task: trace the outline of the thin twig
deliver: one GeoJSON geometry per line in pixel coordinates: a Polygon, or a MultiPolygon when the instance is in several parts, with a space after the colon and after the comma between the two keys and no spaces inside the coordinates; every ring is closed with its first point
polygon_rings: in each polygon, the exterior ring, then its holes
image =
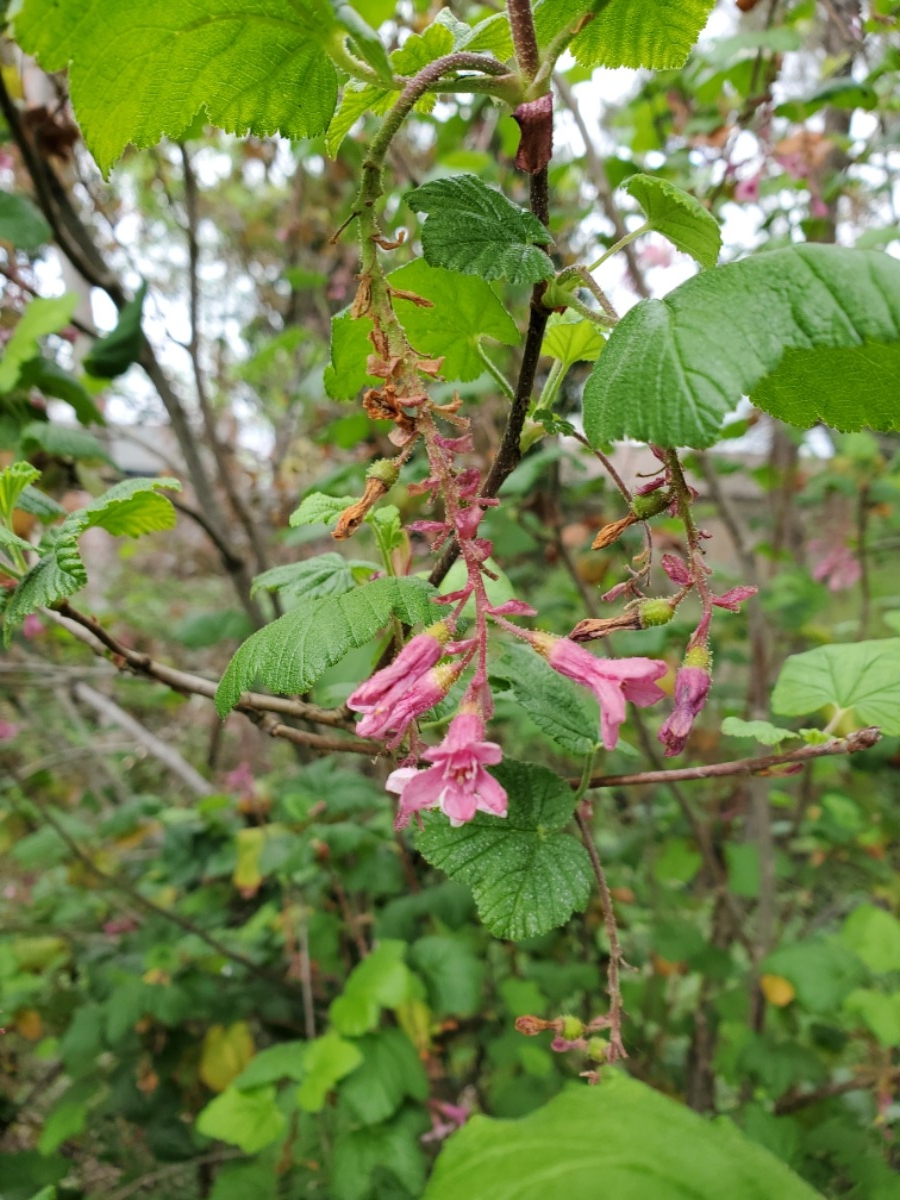
{"type": "Polygon", "coordinates": [[[109,1194],[105,1200],[127,1200],[146,1188],[183,1172],[202,1165],[210,1165],[222,1163],[246,1157],[241,1151],[223,1149],[198,1157],[167,1165],[144,1175],[109,1194]]]}

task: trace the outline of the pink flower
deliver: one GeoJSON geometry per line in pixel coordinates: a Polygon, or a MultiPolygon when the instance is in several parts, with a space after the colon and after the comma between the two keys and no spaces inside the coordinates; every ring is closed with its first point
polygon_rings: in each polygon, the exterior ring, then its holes
{"type": "Polygon", "coordinates": [[[22,627],[23,636],[28,639],[32,639],[38,636],[44,632],[45,628],[43,623],[37,615],[32,613],[27,615],[24,620],[22,627]]]}
{"type": "Polygon", "coordinates": [[[704,707],[711,683],[711,676],[706,668],[694,666],[684,666],[677,672],[675,684],[675,709],[664,723],[659,732],[659,741],[666,747],[665,756],[670,757],[680,753],[684,749],[696,717],[704,707]]]}
{"type": "Polygon", "coordinates": [[[760,192],[760,186],[762,175],[761,169],[755,174],[745,179],[740,180],[736,185],[734,191],[734,200],[738,203],[752,203],[758,200],[760,192]]]}
{"type": "Polygon", "coordinates": [[[715,606],[737,613],[742,603],[757,593],[758,589],[754,586],[738,586],[720,595],[711,597],[711,603],[715,606]]]}
{"type": "Polygon", "coordinates": [[[451,636],[449,627],[442,620],[411,639],[401,650],[391,663],[357,688],[348,699],[347,704],[352,711],[368,713],[392,691],[398,684],[402,684],[404,689],[436,665],[444,653],[444,647],[451,636]]]}
{"type": "Polygon", "coordinates": [[[389,747],[396,746],[411,723],[439,702],[445,695],[461,672],[463,663],[438,666],[417,677],[400,681],[385,693],[374,703],[364,708],[358,704],[353,707],[365,714],[357,726],[357,732],[361,737],[382,738],[389,733],[394,735],[387,743],[389,747]]]}
{"type": "Polygon", "coordinates": [[[18,725],[8,722],[4,720],[0,720],[0,742],[13,740],[18,734],[20,729],[18,725]]]}
{"type": "Polygon", "coordinates": [[[629,700],[641,707],[650,706],[664,697],[664,692],[654,683],[668,670],[665,662],[639,657],[610,660],[599,659],[579,645],[568,639],[545,634],[536,634],[530,639],[534,648],[546,658],[550,666],[559,673],[591,689],[600,703],[602,736],[604,745],[609,751],[616,747],[620,727],[626,716],[625,701],[629,700]]]}
{"type": "Polygon", "coordinates": [[[495,765],[503,759],[500,745],[482,740],[485,730],[483,718],[477,713],[463,711],[453,718],[443,742],[437,747],[426,750],[422,757],[436,765],[420,771],[409,767],[395,770],[387,780],[386,789],[401,795],[397,825],[402,828],[413,812],[429,808],[440,808],[455,827],[473,819],[477,810],[505,818],[507,810],[507,794],[498,781],[485,770],[485,765],[495,765]]]}
{"type": "MultiPolygon", "coordinates": [[[[845,544],[838,544],[828,551],[813,569],[812,576],[817,582],[826,582],[830,591],[835,592],[852,587],[861,577],[861,566],[859,560],[845,544]]],[[[818,540],[810,543],[810,549],[814,552],[826,549],[826,543],[818,540]]]]}

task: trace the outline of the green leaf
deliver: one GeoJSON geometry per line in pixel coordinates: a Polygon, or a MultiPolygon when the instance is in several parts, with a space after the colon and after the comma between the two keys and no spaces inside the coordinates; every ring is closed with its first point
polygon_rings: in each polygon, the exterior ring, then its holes
{"type": "Polygon", "coordinates": [[[38,1144],[38,1148],[43,1155],[50,1155],[66,1141],[83,1133],[87,1125],[92,1096],[96,1086],[90,1081],[81,1081],[70,1088],[54,1106],[44,1119],[38,1144]]]}
{"type": "Polygon", "coordinates": [[[722,1200],[724,1180],[729,1200],[816,1200],[817,1193],[776,1158],[744,1137],[729,1121],[707,1122],[685,1106],[618,1072],[607,1072],[600,1087],[571,1086],[545,1106],[517,1121],[502,1121],[476,1115],[452,1138],[440,1155],[423,1200],[547,1200],[548,1196],[577,1200],[596,1200],[601,1195],[627,1200],[722,1200]]]}
{"type": "Polygon", "coordinates": [[[289,1078],[299,1082],[305,1076],[304,1059],[308,1043],[301,1041],[281,1042],[258,1052],[231,1085],[240,1090],[250,1090],[289,1078]]]}
{"type": "Polygon", "coordinates": [[[420,34],[412,33],[401,47],[391,53],[391,65],[398,74],[405,76],[413,76],[437,59],[450,53],[456,48],[453,30],[443,21],[437,19],[420,34]]]}
{"type": "Polygon", "coordinates": [[[0,525],[0,548],[15,548],[23,552],[29,552],[34,548],[31,543],[13,533],[10,529],[3,525],[0,525]]]}
{"type": "Polygon", "coordinates": [[[788,658],[781,671],[771,699],[773,712],[788,716],[799,716],[833,704],[843,711],[852,709],[860,722],[879,726],[887,734],[900,734],[900,637],[878,640],[823,646],[788,658]]]}
{"type": "Polygon", "coordinates": [[[25,309],[4,349],[0,365],[0,393],[7,393],[16,385],[23,364],[36,356],[39,351],[38,339],[63,329],[69,324],[78,302],[77,293],[65,293],[53,299],[33,298],[25,309]]]}
{"type": "Polygon", "coordinates": [[[788,980],[794,987],[798,1001],[809,1011],[815,1013],[833,1013],[839,1008],[845,998],[862,980],[864,973],[859,957],[837,938],[817,936],[796,943],[780,946],[766,957],[760,967],[760,973],[780,976],[788,980]]]}
{"type": "Polygon", "coordinates": [[[385,89],[380,89],[372,85],[361,85],[349,83],[344,87],[340,103],[329,124],[326,136],[326,151],[330,157],[335,158],[343,141],[358,120],[368,113],[380,111],[385,101],[390,101],[396,93],[385,89]]]}
{"type": "Polygon", "coordinates": [[[309,1043],[306,1049],[303,1062],[305,1077],[297,1092],[297,1102],[302,1110],[309,1113],[319,1112],[324,1106],[328,1093],[333,1090],[339,1081],[358,1068],[363,1060],[363,1055],[355,1044],[345,1040],[336,1032],[332,1031],[309,1043]]]}
{"type": "Polygon", "coordinates": [[[80,381],[59,366],[52,360],[38,356],[25,363],[21,368],[19,380],[21,388],[37,388],[46,396],[61,399],[71,405],[79,422],[84,425],[91,424],[105,425],[105,421],[92,396],[80,381]]]}
{"type": "Polygon", "coordinates": [[[29,252],[34,252],[52,239],[52,231],[41,213],[28,198],[22,195],[0,190],[0,240],[9,243],[14,247],[29,252]]]}
{"type": "Polygon", "coordinates": [[[428,1126],[427,1118],[421,1109],[406,1108],[389,1123],[344,1133],[335,1140],[332,1161],[329,1196],[336,1200],[388,1200],[421,1196],[425,1185],[426,1161],[419,1141],[428,1126]]]}
{"type": "Polygon", "coordinates": [[[139,358],[143,343],[143,337],[141,325],[143,305],[147,290],[147,283],[143,281],[135,296],[125,304],[119,313],[116,327],[108,334],[98,339],[83,360],[84,370],[96,378],[111,379],[124,373],[139,358]]]}
{"type": "Polygon", "coordinates": [[[406,946],[402,941],[385,940],[380,942],[374,951],[353,970],[341,995],[330,1006],[329,1017],[339,1033],[354,1037],[370,1032],[378,1023],[382,1008],[396,1009],[409,998],[411,975],[404,961],[406,946]]]}
{"type": "Polygon", "coordinates": [[[421,307],[397,296],[394,307],[411,344],[425,357],[444,358],[441,374],[447,379],[467,382],[479,377],[486,368],[477,348],[480,338],[485,336],[507,345],[515,345],[519,339],[518,329],[491,287],[482,279],[429,265],[421,258],[389,274],[388,279],[393,287],[409,291],[431,302],[431,307],[421,307]]]}
{"type": "Polygon", "coordinates": [[[80,428],[43,421],[33,421],[23,428],[20,435],[20,442],[24,452],[31,453],[38,448],[53,456],[85,462],[104,462],[110,465],[112,461],[106,448],[93,436],[80,428]]]}
{"type": "Polygon", "coordinates": [[[257,632],[237,651],[220,682],[216,695],[216,709],[223,718],[258,677],[273,692],[284,694],[303,694],[327,668],[340,660],[350,649],[364,645],[395,616],[409,625],[431,621],[435,617],[430,598],[434,591],[424,580],[413,578],[381,578],[344,595],[328,597],[299,606],[257,632]]]}
{"type": "Polygon", "coordinates": [[[763,745],[772,746],[778,746],[783,740],[795,738],[799,736],[796,732],[775,726],[763,720],[754,720],[748,721],[732,716],[724,719],[722,723],[722,731],[725,735],[741,738],[752,738],[763,745]]]}
{"type": "Polygon", "coordinates": [[[346,508],[356,502],[356,497],[351,496],[335,497],[319,492],[313,492],[305,497],[298,508],[290,515],[289,522],[291,527],[315,524],[332,525],[346,508]]]}
{"type": "Polygon", "coordinates": [[[324,0],[255,0],[252,6],[231,4],[226,0],[195,0],[189,5],[173,5],[170,0],[148,0],[136,6],[132,0],[79,0],[61,5],[53,0],[25,0],[15,20],[15,39],[49,71],[68,69],[72,100],[85,140],[105,174],[129,143],[147,148],[166,136],[179,139],[204,107],[209,122],[237,135],[308,137],[324,132],[336,104],[337,76],[327,52],[333,38],[342,36],[332,6],[324,0]]]}
{"type": "Polygon", "coordinates": [[[535,216],[511,202],[502,194],[472,175],[460,175],[430,182],[407,194],[406,201],[413,211],[427,213],[421,236],[424,255],[429,264],[490,280],[505,278],[514,283],[532,283],[549,278],[555,273],[552,262],[541,247],[552,242],[550,234],[535,216]]]}
{"type": "Polygon", "coordinates": [[[582,756],[591,752],[598,744],[599,713],[596,701],[577,685],[555,672],[543,658],[530,649],[516,644],[509,647],[495,672],[511,689],[518,703],[545,734],[570,753],[582,756]]]}
{"type": "Polygon", "coordinates": [[[87,582],[87,575],[74,537],[61,537],[56,542],[52,553],[44,557],[30,569],[20,581],[8,602],[3,614],[4,640],[8,643],[15,628],[22,624],[25,617],[42,607],[49,606],[81,589],[87,582]]]}
{"type": "Polygon", "coordinates": [[[705,271],[676,288],[664,299],[643,301],[628,312],[614,331],[586,386],[584,397],[585,431],[595,444],[629,436],[664,446],[706,447],[716,440],[721,423],[744,394],[777,417],[806,427],[821,419],[842,430],[898,428],[897,388],[900,366],[900,263],[881,253],[808,244],[756,255],[740,262],[705,271]],[[838,365],[845,375],[834,378],[838,365]]]}
{"type": "Polygon", "coordinates": [[[635,174],[623,185],[623,189],[637,201],[646,215],[649,227],[665,237],[679,250],[688,254],[704,267],[713,267],[717,263],[722,241],[718,223],[713,215],[693,196],[663,179],[643,174],[635,174]]]}
{"type": "Polygon", "coordinates": [[[377,386],[382,381],[366,372],[367,357],[375,352],[369,336],[373,329],[373,323],[369,317],[354,318],[347,309],[331,318],[331,361],[324,371],[324,384],[327,395],[332,399],[339,400],[355,399],[358,393],[364,388],[377,386]]]}
{"type": "Polygon", "coordinates": [[[846,918],[840,935],[842,943],[856,954],[873,973],[880,974],[900,970],[900,922],[890,913],[873,905],[861,905],[846,918]]]}
{"type": "Polygon", "coordinates": [[[541,766],[506,760],[493,771],[509,795],[509,815],[504,819],[479,814],[462,828],[452,828],[443,816],[430,813],[416,844],[426,860],[453,879],[469,884],[481,919],[493,936],[515,940],[536,936],[565,923],[574,911],[586,908],[594,876],[584,847],[570,835],[558,832],[571,818],[574,807],[574,794],[565,781],[541,766]]]}
{"type": "Polygon", "coordinates": [[[199,1133],[237,1146],[246,1154],[253,1154],[281,1138],[286,1131],[287,1122],[276,1101],[276,1088],[272,1085],[249,1091],[241,1091],[232,1085],[211,1101],[197,1116],[195,1126],[199,1133]]]}
{"type": "Polygon", "coordinates": [[[536,20],[542,44],[546,44],[555,33],[572,26],[583,14],[594,13],[570,47],[580,65],[588,67],[618,67],[666,69],[682,67],[704,27],[716,0],[572,0],[546,0],[537,7],[536,20]]]}
{"type": "Polygon", "coordinates": [[[362,1037],[357,1045],[363,1056],[362,1064],[340,1085],[340,1100],[348,1106],[356,1119],[367,1125],[373,1125],[391,1118],[407,1097],[422,1102],[427,1098],[429,1090],[428,1078],[415,1047],[402,1030],[394,1028],[362,1037]]]}
{"type": "MultiPolygon", "coordinates": [[[[336,552],[329,552],[304,561],[285,564],[275,567],[255,577],[251,589],[251,596],[261,591],[276,592],[290,604],[304,599],[310,600],[329,595],[339,595],[351,590],[355,584],[351,563],[336,552]]],[[[373,572],[377,569],[371,566],[373,572]]]]}
{"type": "Polygon", "coordinates": [[[0,471],[0,519],[8,521],[16,507],[21,496],[27,487],[40,478],[41,472],[30,464],[24,461],[18,461],[0,471]]]}
{"type": "Polygon", "coordinates": [[[412,967],[425,981],[428,987],[431,1007],[438,1016],[471,1017],[479,1011],[482,995],[485,966],[466,943],[454,937],[435,935],[420,938],[412,945],[409,956],[412,967]]]}
{"type": "Polygon", "coordinates": [[[56,521],[59,517],[65,517],[66,511],[55,499],[34,487],[28,485],[21,493],[15,506],[23,511],[36,516],[45,524],[56,521]]]}
{"type": "Polygon", "coordinates": [[[358,12],[348,4],[338,4],[335,10],[337,21],[352,39],[359,54],[376,72],[387,85],[393,84],[393,73],[387,52],[378,34],[358,12]]]}
{"type": "Polygon", "coordinates": [[[61,535],[79,535],[93,527],[101,527],[114,536],[138,537],[148,533],[173,528],[176,521],[176,512],[170,500],[159,493],[159,489],[181,491],[181,485],[176,479],[168,477],[127,479],[113,486],[87,506],[70,514],[60,528],[61,535]]]}
{"type": "Polygon", "coordinates": [[[599,356],[605,344],[605,338],[594,323],[578,315],[571,310],[567,310],[564,314],[551,313],[542,345],[541,353],[559,360],[566,371],[579,362],[594,362],[599,356]]]}
{"type": "Polygon", "coordinates": [[[900,991],[888,995],[869,989],[857,989],[848,996],[844,1002],[844,1011],[859,1016],[881,1045],[889,1048],[900,1046],[900,991]]]}

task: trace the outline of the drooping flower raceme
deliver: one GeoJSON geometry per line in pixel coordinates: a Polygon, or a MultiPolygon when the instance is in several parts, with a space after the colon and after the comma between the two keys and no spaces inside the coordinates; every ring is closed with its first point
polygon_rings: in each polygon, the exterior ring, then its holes
{"type": "Polygon", "coordinates": [[[675,708],[659,730],[659,740],[666,748],[664,753],[667,758],[682,752],[686,744],[696,717],[705,705],[711,682],[711,676],[708,667],[687,665],[681,667],[677,673],[675,684],[675,708]]]}
{"type": "Polygon", "coordinates": [[[667,672],[666,662],[639,657],[611,660],[597,658],[587,650],[570,640],[543,633],[529,635],[529,641],[557,672],[591,689],[597,698],[601,709],[601,727],[603,743],[608,751],[616,747],[620,727],[626,717],[626,699],[641,707],[651,706],[666,695],[655,682],[667,672]]]}
{"type": "Polygon", "coordinates": [[[505,818],[507,809],[507,795],[504,788],[484,767],[501,762],[503,752],[498,744],[484,741],[485,723],[479,712],[463,710],[454,717],[443,741],[439,746],[425,750],[422,756],[435,765],[423,770],[405,766],[393,772],[387,781],[387,789],[400,795],[397,826],[401,828],[407,824],[412,813],[423,809],[437,808],[443,811],[455,827],[472,819],[478,810],[505,818]]]}
{"type": "Polygon", "coordinates": [[[442,620],[412,638],[400,651],[392,662],[358,687],[347,700],[348,707],[357,712],[366,713],[371,711],[399,684],[406,688],[438,663],[451,636],[450,627],[442,620]]]}

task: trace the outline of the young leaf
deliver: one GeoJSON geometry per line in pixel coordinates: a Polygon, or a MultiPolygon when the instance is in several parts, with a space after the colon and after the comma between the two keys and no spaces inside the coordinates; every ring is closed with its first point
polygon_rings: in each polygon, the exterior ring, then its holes
{"type": "Polygon", "coordinates": [[[289,523],[291,527],[315,524],[333,524],[340,515],[342,511],[355,502],[356,498],[351,496],[333,497],[320,492],[313,492],[305,497],[298,508],[290,516],[289,523]]]}
{"type": "Polygon", "coordinates": [[[277,1105],[275,1087],[270,1085],[250,1091],[241,1091],[231,1086],[210,1102],[197,1116],[196,1128],[199,1133],[237,1146],[246,1154],[253,1154],[274,1142],[283,1135],[286,1129],[286,1118],[277,1105]]]}
{"type": "Polygon", "coordinates": [[[20,435],[20,443],[24,452],[31,453],[38,447],[49,455],[84,462],[99,462],[112,463],[108,451],[94,436],[79,428],[43,421],[32,421],[22,429],[20,435]]]}
{"type": "Polygon", "coordinates": [[[788,657],[782,669],[772,696],[772,710],[782,715],[798,717],[832,704],[842,710],[853,710],[858,721],[879,726],[886,734],[900,734],[900,637],[852,643],[821,646],[809,651],[788,657]]]}
{"type": "MultiPolygon", "coordinates": [[[[282,599],[290,604],[304,600],[310,600],[325,596],[345,594],[354,587],[353,564],[334,551],[320,555],[308,560],[276,566],[254,578],[250,595],[256,595],[259,591],[278,592],[282,599]]],[[[374,572],[378,569],[373,564],[370,571],[374,572]]]]}
{"type": "Polygon", "coordinates": [[[220,0],[195,0],[190,4],[172,4],[171,0],[83,0],[75,4],[60,4],[52,0],[25,0],[15,19],[15,35],[21,46],[51,72],[69,68],[72,101],[87,143],[105,174],[129,142],[143,148],[157,143],[163,135],[179,138],[204,106],[210,122],[232,133],[268,136],[280,131],[286,137],[303,138],[324,132],[335,106],[338,79],[327,52],[333,38],[344,37],[332,6],[323,0],[257,0],[250,8],[220,0]]]}
{"type": "Polygon", "coordinates": [[[302,604],[254,634],[236,653],[221,680],[216,695],[216,708],[223,718],[258,677],[273,693],[298,694],[306,692],[326,669],[341,659],[350,649],[364,645],[395,615],[408,624],[431,621],[435,614],[430,598],[434,590],[423,580],[415,578],[381,578],[341,596],[333,596],[302,604]]]}
{"type": "Polygon", "coordinates": [[[425,308],[398,297],[394,302],[398,316],[412,345],[426,357],[444,357],[441,373],[448,380],[471,381],[481,375],[485,368],[478,351],[479,338],[485,336],[507,345],[515,345],[519,339],[518,328],[488,283],[481,279],[428,265],[423,259],[418,259],[391,273],[389,280],[392,286],[414,293],[431,302],[433,307],[425,308]]]}
{"type": "Polygon", "coordinates": [[[48,606],[75,593],[87,584],[87,575],[74,537],[61,537],[57,541],[51,554],[45,556],[29,570],[21,580],[9,600],[3,614],[4,640],[8,644],[15,628],[22,624],[26,617],[41,607],[48,606]]]}
{"type": "Polygon", "coordinates": [[[341,3],[336,6],[335,11],[338,22],[352,39],[359,54],[376,72],[386,85],[391,85],[393,81],[393,74],[386,50],[378,34],[358,12],[351,5],[341,3]]]}
{"type": "Polygon", "coordinates": [[[167,497],[159,494],[158,489],[181,491],[181,484],[173,477],[128,479],[116,484],[87,506],[70,514],[61,527],[60,534],[76,536],[93,527],[101,527],[114,536],[138,537],[145,534],[174,527],[176,519],[175,509],[167,497]]]}
{"type": "Polygon", "coordinates": [[[554,313],[550,316],[543,342],[541,353],[561,361],[566,371],[579,362],[594,362],[599,356],[605,343],[605,339],[596,325],[591,321],[577,315],[568,309],[564,314],[554,313]]]}
{"type": "Polygon", "coordinates": [[[19,498],[28,486],[40,478],[41,472],[29,463],[22,461],[18,461],[0,471],[0,519],[5,520],[9,519],[13,511],[18,505],[19,498]]]}
{"type": "Polygon", "coordinates": [[[7,393],[16,385],[23,364],[36,356],[39,351],[39,338],[58,332],[67,326],[77,306],[78,296],[74,293],[66,293],[58,297],[49,299],[39,298],[32,299],[22,314],[11,337],[5,346],[0,364],[0,393],[7,393]]]}
{"type": "Polygon", "coordinates": [[[331,361],[324,371],[324,384],[327,395],[332,399],[339,400],[355,399],[361,389],[376,386],[382,381],[366,372],[367,356],[375,352],[368,335],[374,327],[369,317],[354,318],[347,309],[333,317],[331,323],[331,361]]]}
{"type": "Polygon", "coordinates": [[[688,254],[704,267],[713,267],[717,263],[722,241],[718,223],[713,215],[693,196],[663,179],[643,174],[636,174],[628,179],[622,188],[638,202],[645,214],[650,228],[666,237],[679,250],[688,254]]]}
{"type": "Polygon", "coordinates": [[[329,1016],[335,1028],[342,1034],[357,1037],[370,1031],[377,1026],[382,1008],[396,1009],[409,998],[411,974],[404,961],[406,944],[397,940],[385,940],[380,942],[375,950],[352,971],[342,994],[330,1005],[329,1016]]]}
{"type": "Polygon", "coordinates": [[[596,444],[628,436],[664,446],[708,447],[716,440],[722,421],[744,394],[777,417],[805,427],[822,420],[844,431],[869,426],[883,431],[900,427],[895,385],[900,371],[900,263],[881,253],[807,244],[761,254],[698,274],[662,299],[642,301],[617,325],[584,390],[585,433],[596,444]]]}
{"type": "Polygon", "coordinates": [[[535,216],[515,204],[473,175],[460,175],[427,183],[405,196],[412,211],[427,213],[421,236],[425,259],[430,264],[490,280],[505,278],[514,283],[531,283],[550,278],[554,273],[553,263],[541,247],[552,242],[550,234],[535,216]]]}
{"type": "Polygon", "coordinates": [[[97,340],[83,362],[84,369],[92,376],[103,379],[112,379],[122,374],[139,358],[143,342],[143,335],[141,325],[143,305],[147,290],[147,283],[143,281],[136,294],[120,311],[116,327],[108,334],[97,340]]]}
{"type": "Polygon", "coordinates": [[[505,819],[478,814],[474,820],[459,828],[451,827],[443,816],[429,815],[417,840],[418,849],[429,863],[443,870],[452,879],[469,884],[481,919],[493,936],[515,940],[536,936],[565,923],[573,911],[582,911],[587,905],[593,880],[590,862],[581,842],[559,830],[571,819],[575,796],[566,782],[544,767],[506,760],[493,771],[509,795],[509,813],[505,819]]]}
{"type": "Polygon", "coordinates": [[[578,1200],[593,1200],[600,1195],[624,1200],[720,1200],[726,1178],[728,1200],[821,1200],[817,1193],[773,1155],[741,1134],[731,1122],[709,1123],[683,1105],[618,1071],[605,1072],[601,1087],[572,1087],[517,1122],[476,1116],[451,1139],[439,1157],[423,1200],[507,1200],[547,1200],[549,1178],[552,1196],[578,1200]]]}
{"type": "Polygon", "coordinates": [[[450,53],[456,48],[453,30],[439,17],[420,34],[414,33],[407,38],[402,47],[391,53],[391,65],[396,72],[403,76],[413,76],[437,59],[450,53]]]}
{"type": "Polygon", "coordinates": [[[309,1113],[319,1112],[324,1106],[327,1095],[340,1080],[358,1068],[363,1060],[360,1050],[352,1043],[341,1038],[338,1033],[332,1031],[308,1044],[303,1059],[304,1078],[297,1092],[297,1102],[302,1110],[309,1113]]]}
{"type": "Polygon", "coordinates": [[[732,716],[724,719],[722,723],[722,732],[727,735],[742,738],[753,738],[761,744],[769,746],[778,746],[782,741],[799,737],[800,735],[790,730],[774,726],[770,723],[762,720],[754,720],[748,721],[732,716]]]}
{"type": "Polygon", "coordinates": [[[496,673],[511,689],[518,703],[542,731],[564,749],[579,756],[589,753],[597,746],[599,721],[597,703],[586,691],[554,671],[545,660],[530,649],[516,644],[509,647],[496,673]]]}
{"type": "MultiPolygon", "coordinates": [[[[391,91],[370,85],[349,84],[344,87],[339,105],[329,123],[325,141],[326,151],[330,157],[335,158],[343,141],[358,120],[368,113],[380,111],[385,101],[390,101],[394,95],[391,91]]],[[[341,315],[333,319],[332,329],[341,315]]],[[[327,394],[332,394],[326,383],[327,394]]],[[[340,396],[334,396],[331,398],[347,398],[340,396]]]]}
{"type": "Polygon", "coordinates": [[[93,424],[104,425],[105,421],[92,396],[80,381],[59,366],[53,360],[38,356],[24,364],[20,370],[19,383],[22,388],[36,388],[46,396],[62,399],[72,407],[79,422],[83,425],[93,424]]]}
{"type": "Polygon", "coordinates": [[[52,231],[43,216],[27,197],[0,189],[0,240],[9,243],[16,248],[33,253],[52,239],[52,231]]]}

